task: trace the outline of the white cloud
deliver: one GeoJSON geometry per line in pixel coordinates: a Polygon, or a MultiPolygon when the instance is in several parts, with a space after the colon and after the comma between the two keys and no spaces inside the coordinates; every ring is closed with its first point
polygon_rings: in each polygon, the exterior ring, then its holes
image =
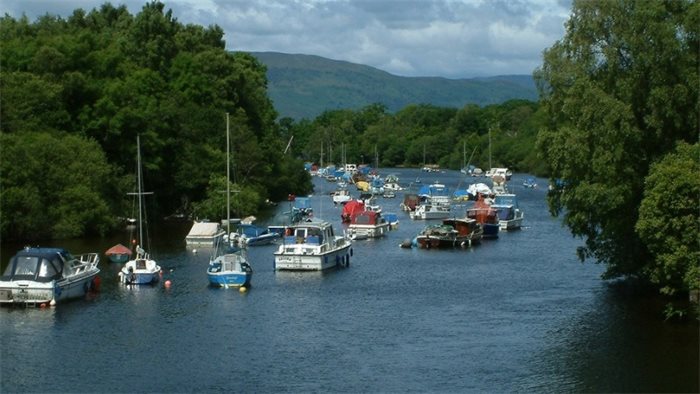
{"type": "MultiPolygon", "coordinates": [[[[541,61],[542,51],[564,35],[564,23],[569,14],[571,0],[332,0],[173,0],[164,2],[180,22],[220,26],[224,31],[228,49],[250,51],[272,51],[309,54],[369,65],[397,75],[460,78],[501,74],[529,74],[541,61]]],[[[1,0],[0,13],[18,17],[24,13],[31,19],[47,13],[68,17],[76,7],[88,10],[102,6],[104,0],[1,0]]],[[[113,5],[126,4],[131,13],[139,13],[145,1],[123,0],[113,5]]]]}

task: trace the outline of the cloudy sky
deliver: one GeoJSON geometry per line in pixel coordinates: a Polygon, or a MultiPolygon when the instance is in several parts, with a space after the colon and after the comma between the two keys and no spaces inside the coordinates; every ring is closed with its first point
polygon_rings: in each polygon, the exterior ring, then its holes
{"type": "MultiPolygon", "coordinates": [[[[440,76],[450,78],[465,78],[509,74],[530,74],[541,62],[542,51],[562,37],[571,6],[570,0],[251,0],[162,0],[180,22],[207,26],[217,24],[224,30],[227,49],[246,51],[269,51],[315,55],[372,66],[396,75],[407,76],[440,76]]],[[[89,11],[106,2],[94,0],[1,0],[0,13],[18,17],[25,13],[33,22],[36,17],[47,13],[67,17],[78,7],[89,11]]],[[[115,5],[125,4],[132,14],[139,13],[145,1],[118,0],[110,2],[115,5]]]]}

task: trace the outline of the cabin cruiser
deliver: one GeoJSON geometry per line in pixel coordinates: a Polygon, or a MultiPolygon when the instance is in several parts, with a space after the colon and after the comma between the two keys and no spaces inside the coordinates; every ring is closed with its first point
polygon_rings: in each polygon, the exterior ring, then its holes
{"type": "Polygon", "coordinates": [[[38,305],[46,303],[53,305],[58,302],[73,298],[83,297],[91,290],[99,285],[98,269],[99,253],[89,253],[73,256],[65,249],[55,248],[26,247],[13,256],[0,280],[0,304],[11,304],[38,305]]]}
{"type": "Polygon", "coordinates": [[[348,237],[335,235],[331,223],[315,219],[309,219],[286,228],[283,242],[275,253],[275,270],[324,270],[332,267],[349,265],[352,254],[352,242],[348,237]]]}

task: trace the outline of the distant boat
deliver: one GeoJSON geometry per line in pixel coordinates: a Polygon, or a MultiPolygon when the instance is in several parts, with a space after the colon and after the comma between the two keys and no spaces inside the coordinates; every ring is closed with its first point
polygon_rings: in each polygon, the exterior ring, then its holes
{"type": "Polygon", "coordinates": [[[523,182],[523,186],[527,188],[535,188],[538,186],[534,177],[527,177],[523,182]]]}
{"type": "Polygon", "coordinates": [[[128,261],[133,253],[131,249],[121,244],[117,244],[106,251],[105,254],[112,262],[117,263],[124,263],[128,261]]]}
{"type": "Polygon", "coordinates": [[[138,223],[139,231],[139,243],[136,247],[136,258],[128,261],[122,268],[119,274],[121,283],[134,285],[139,284],[149,284],[158,282],[160,278],[161,268],[143,248],[143,232],[144,228],[143,221],[143,196],[150,193],[143,193],[143,183],[140,146],[140,138],[137,134],[137,172],[138,194],[137,192],[139,211],[138,223]]]}
{"type": "Polygon", "coordinates": [[[339,266],[348,266],[352,255],[352,242],[348,237],[335,235],[332,225],[328,222],[315,219],[309,219],[288,227],[283,238],[283,242],[275,253],[275,270],[323,270],[339,266]]]}
{"type": "Polygon", "coordinates": [[[96,288],[99,283],[98,273],[99,253],[90,253],[73,256],[66,250],[61,248],[48,248],[28,247],[21,250],[11,258],[0,280],[0,304],[12,304],[35,305],[46,303],[54,304],[57,302],[84,296],[87,292],[96,288]]]}

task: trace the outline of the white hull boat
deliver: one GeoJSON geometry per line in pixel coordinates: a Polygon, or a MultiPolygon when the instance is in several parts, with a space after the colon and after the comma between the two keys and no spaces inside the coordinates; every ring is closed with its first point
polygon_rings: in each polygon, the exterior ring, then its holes
{"type": "Polygon", "coordinates": [[[96,288],[99,283],[98,272],[99,254],[91,253],[73,256],[63,248],[31,248],[27,247],[13,256],[0,280],[0,304],[40,305],[45,303],[54,304],[61,301],[85,296],[88,292],[96,288]]]}
{"type": "Polygon", "coordinates": [[[340,266],[348,266],[352,255],[352,241],[344,236],[336,236],[330,223],[324,221],[308,220],[286,228],[282,244],[275,253],[275,270],[314,270],[318,271],[340,266]]]}

